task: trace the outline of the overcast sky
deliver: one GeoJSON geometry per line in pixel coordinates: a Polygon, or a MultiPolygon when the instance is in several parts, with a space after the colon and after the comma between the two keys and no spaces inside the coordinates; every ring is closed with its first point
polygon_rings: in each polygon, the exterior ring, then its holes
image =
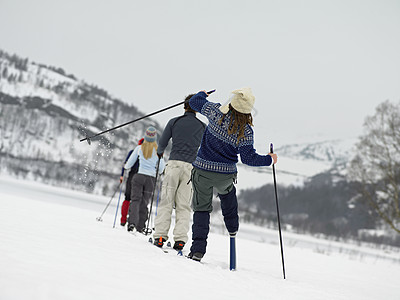
{"type": "MultiPolygon", "coordinates": [[[[257,150],[266,153],[268,142],[274,142],[277,147],[283,143],[352,137],[361,134],[363,121],[367,115],[372,115],[377,105],[387,99],[394,101],[400,101],[400,0],[288,1],[252,0],[151,1],[115,0],[111,1],[91,0],[0,0],[0,48],[36,62],[59,67],[85,81],[100,86],[121,100],[132,103],[146,114],[182,101],[185,95],[202,90],[218,89],[216,93],[209,97],[211,101],[225,103],[234,89],[247,86],[252,88],[256,98],[255,130],[257,150]]],[[[158,118],[161,124],[182,112],[179,107],[161,114],[158,118]]]]}

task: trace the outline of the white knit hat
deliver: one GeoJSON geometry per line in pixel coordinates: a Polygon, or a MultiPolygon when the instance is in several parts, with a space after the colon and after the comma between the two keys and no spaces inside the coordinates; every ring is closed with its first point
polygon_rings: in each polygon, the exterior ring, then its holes
{"type": "MultiPolygon", "coordinates": [[[[233,95],[230,102],[231,106],[237,111],[241,113],[247,114],[251,114],[255,101],[255,97],[252,93],[251,88],[247,87],[243,88],[232,91],[233,95]]],[[[221,112],[225,114],[228,113],[229,109],[229,104],[222,106],[219,108],[221,112]]]]}

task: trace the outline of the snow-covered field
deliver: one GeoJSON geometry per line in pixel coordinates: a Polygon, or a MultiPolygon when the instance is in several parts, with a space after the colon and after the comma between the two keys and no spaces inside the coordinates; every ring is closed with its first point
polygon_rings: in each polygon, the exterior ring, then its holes
{"type": "MultiPolygon", "coordinates": [[[[283,232],[287,280],[283,280],[278,232],[242,223],[237,239],[238,270],[234,272],[229,271],[229,238],[219,222],[221,218],[214,216],[207,253],[201,264],[176,255],[172,250],[167,255],[147,242],[148,238],[140,234],[132,235],[118,225],[113,227],[117,196],[103,216],[103,222],[96,221],[111,198],[92,195],[4,177],[0,178],[0,300],[41,299],[97,299],[220,299],[308,299],[400,300],[400,251],[392,248],[377,249],[321,240],[315,238],[283,232]]],[[[185,248],[186,253],[189,248],[189,243],[185,248]]]]}

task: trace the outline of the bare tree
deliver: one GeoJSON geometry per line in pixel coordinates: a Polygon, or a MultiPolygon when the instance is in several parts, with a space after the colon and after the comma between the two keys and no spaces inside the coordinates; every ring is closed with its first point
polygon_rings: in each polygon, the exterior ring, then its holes
{"type": "Polygon", "coordinates": [[[376,109],[375,115],[366,118],[364,124],[365,134],[361,136],[357,145],[357,154],[351,162],[349,173],[351,180],[355,180],[359,182],[359,190],[363,196],[361,198],[366,200],[369,204],[388,225],[397,232],[400,233],[400,218],[399,201],[400,179],[400,103],[394,104],[387,100],[379,105],[376,109]]]}

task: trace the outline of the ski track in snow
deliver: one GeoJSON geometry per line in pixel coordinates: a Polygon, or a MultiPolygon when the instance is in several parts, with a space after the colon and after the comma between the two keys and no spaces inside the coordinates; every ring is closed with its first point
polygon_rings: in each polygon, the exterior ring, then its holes
{"type": "MultiPolygon", "coordinates": [[[[148,243],[149,237],[138,233],[130,234],[117,221],[116,228],[112,227],[118,198],[118,194],[102,218],[103,222],[96,222],[110,198],[48,186],[42,184],[0,177],[0,199],[1,203],[0,218],[0,300],[25,299],[108,299],[260,299],[358,299],[362,300],[375,299],[400,300],[400,289],[397,281],[400,276],[400,249],[381,250],[320,240],[310,237],[283,232],[287,280],[283,280],[278,236],[278,232],[251,225],[241,224],[237,239],[237,271],[229,272],[229,237],[219,224],[215,224],[219,218],[212,218],[212,231],[209,236],[207,252],[201,264],[176,255],[174,250],[167,254],[148,243]],[[351,248],[353,252],[340,251],[351,248]]],[[[183,250],[189,252],[190,241],[183,250]]]]}

